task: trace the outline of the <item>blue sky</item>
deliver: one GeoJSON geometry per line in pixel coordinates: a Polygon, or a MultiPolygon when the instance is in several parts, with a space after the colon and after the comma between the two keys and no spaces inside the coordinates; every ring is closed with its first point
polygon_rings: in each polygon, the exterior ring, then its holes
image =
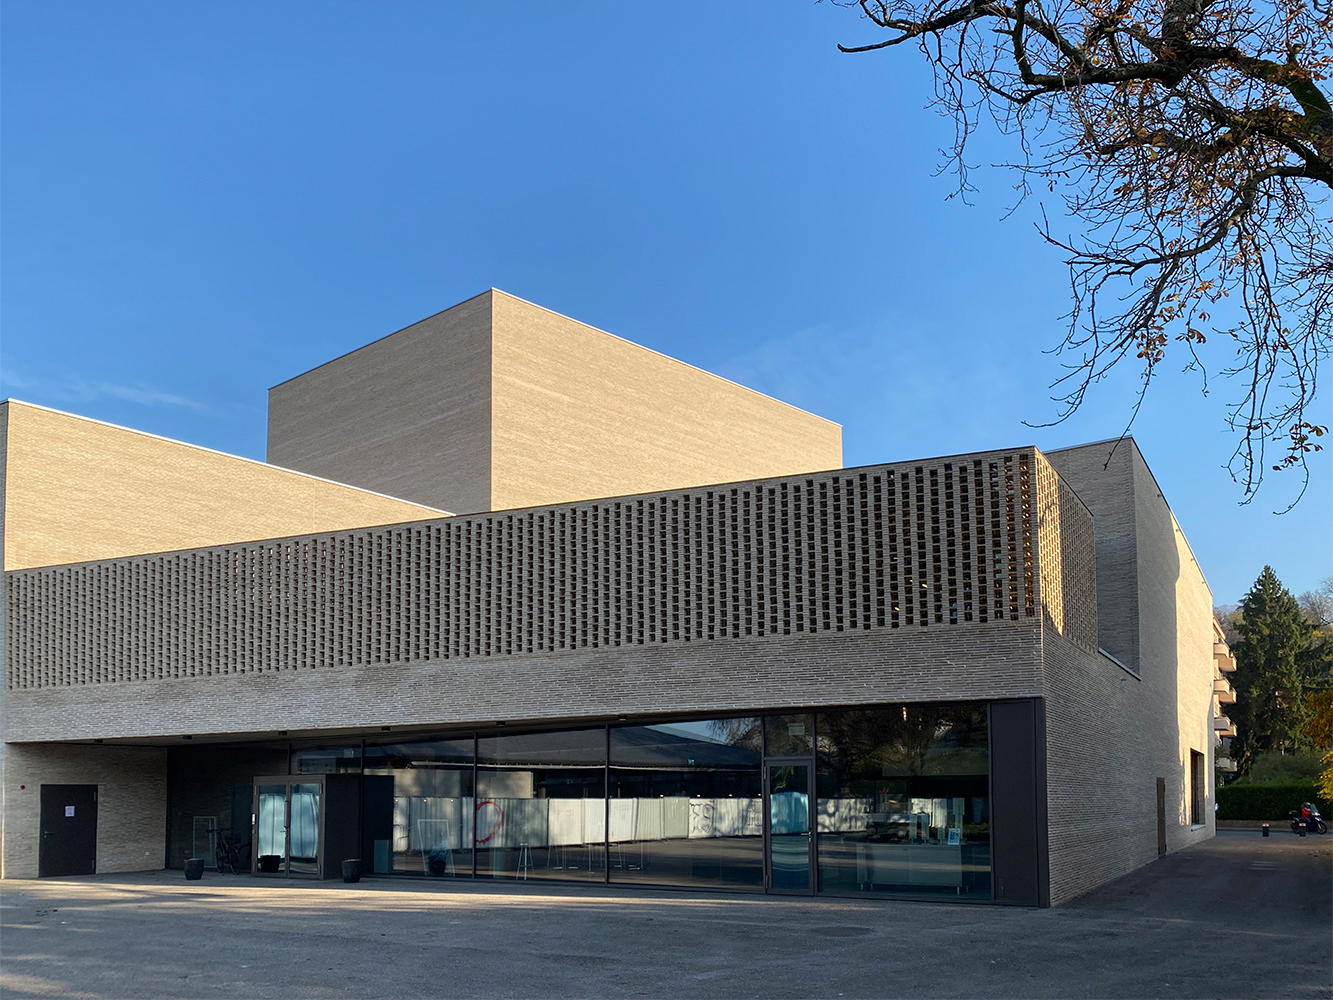
{"type": "MultiPolygon", "coordinates": [[[[1030,428],[1058,413],[1048,398],[1067,301],[1067,273],[1034,233],[1036,201],[1004,219],[1016,178],[986,165],[1015,157],[1003,139],[983,132],[972,153],[981,190],[965,205],[936,168],[953,126],[925,108],[931,80],[914,53],[839,55],[835,44],[873,37],[853,12],[824,4],[548,4],[340,3],[114,4],[9,0],[1,17],[2,394],[250,457],[263,458],[267,387],[492,285],[842,422],[849,466],[1029,443],[1048,448],[1118,436],[1130,414],[1131,371],[1101,385],[1078,416],[1056,428],[1030,428]]],[[[1233,389],[1215,380],[1205,398],[1197,375],[1167,373],[1152,391],[1133,431],[1189,538],[1219,603],[1236,602],[1266,562],[1297,593],[1333,571],[1330,454],[1316,461],[1308,497],[1281,518],[1295,482],[1277,475],[1248,507],[1222,467],[1233,446],[1221,419],[1233,389]]]]}

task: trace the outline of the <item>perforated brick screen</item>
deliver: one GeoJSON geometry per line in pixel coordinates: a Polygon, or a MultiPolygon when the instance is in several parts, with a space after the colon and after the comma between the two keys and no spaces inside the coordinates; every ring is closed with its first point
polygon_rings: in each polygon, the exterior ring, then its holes
{"type": "Polygon", "coordinates": [[[839,630],[945,627],[1037,617],[1042,583],[1059,602],[1052,617],[1059,628],[1090,613],[1095,644],[1095,597],[1073,593],[1065,546],[1087,546],[1078,563],[1093,568],[1090,515],[1035,451],[1029,449],[389,526],[8,573],[10,637],[7,684],[14,689],[516,654],[589,647],[668,643],[839,630]],[[1038,565],[1038,545],[1055,548],[1038,565]]]}

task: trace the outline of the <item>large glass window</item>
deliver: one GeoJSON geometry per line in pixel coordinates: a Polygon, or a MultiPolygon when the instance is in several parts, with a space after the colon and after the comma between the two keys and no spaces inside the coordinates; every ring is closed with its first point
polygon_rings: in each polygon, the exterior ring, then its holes
{"type": "Polygon", "coordinates": [[[811,751],[811,742],[813,738],[813,717],[808,714],[789,714],[785,715],[768,716],[764,720],[765,744],[767,755],[771,757],[792,756],[808,756],[811,751]]]}
{"type": "Polygon", "coordinates": [[[606,731],[601,727],[594,729],[487,737],[478,739],[476,821],[477,875],[498,878],[557,878],[601,881],[605,876],[605,787],[606,731]]]}
{"type": "MultiPolygon", "coordinates": [[[[765,883],[765,827],[769,827],[773,889],[797,890],[809,884],[809,836],[814,832],[819,891],[840,894],[863,893],[991,898],[987,707],[981,703],[891,706],[580,729],[365,746],[363,755],[339,746],[298,750],[293,771],[311,773],[363,770],[363,857],[370,872],[441,877],[540,878],[762,890],[765,883]],[[807,783],[814,800],[814,826],[809,821],[807,783]],[[773,794],[764,799],[765,765],[773,794]]],[[[260,840],[278,813],[260,796],[260,840]]],[[[314,854],[293,829],[292,860],[314,854]]]]}
{"type": "Polygon", "coordinates": [[[472,826],[474,811],[472,754],[473,742],[471,738],[365,747],[363,790],[363,855],[374,873],[424,875],[442,877],[470,877],[472,873],[472,826]]]}
{"type": "Polygon", "coordinates": [[[613,727],[611,731],[610,858],[612,881],[723,888],[763,888],[762,727],[759,718],[734,718],[663,725],[613,727]]]}
{"type": "Polygon", "coordinates": [[[820,713],[817,718],[817,843],[820,891],[836,893],[868,892],[991,898],[987,716],[985,704],[906,705],[820,713]]]}

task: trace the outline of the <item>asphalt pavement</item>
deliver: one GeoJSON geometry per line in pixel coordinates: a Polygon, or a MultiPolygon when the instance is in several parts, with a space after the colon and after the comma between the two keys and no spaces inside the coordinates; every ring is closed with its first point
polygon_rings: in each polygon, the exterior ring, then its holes
{"type": "Polygon", "coordinates": [[[878,900],[789,898],[548,884],[427,883],[398,880],[279,882],[208,873],[202,882],[185,882],[179,872],[0,882],[0,995],[6,998],[211,998],[792,997],[1333,998],[1333,838],[1226,831],[1207,843],[1167,857],[1065,905],[1047,910],[878,900]]]}

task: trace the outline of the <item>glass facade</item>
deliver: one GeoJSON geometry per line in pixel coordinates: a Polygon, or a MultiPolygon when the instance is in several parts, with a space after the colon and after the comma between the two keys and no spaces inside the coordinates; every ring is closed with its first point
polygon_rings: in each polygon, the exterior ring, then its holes
{"type": "Polygon", "coordinates": [[[479,877],[525,879],[532,877],[601,881],[605,878],[606,764],[606,729],[601,728],[547,733],[483,737],[477,740],[477,794],[475,813],[477,859],[476,872],[479,877]]]}
{"type": "Polygon", "coordinates": [[[474,797],[473,742],[472,738],[383,745],[365,746],[362,786],[362,858],[368,872],[387,874],[412,874],[442,877],[472,877],[474,797]]]}
{"type": "Polygon", "coordinates": [[[295,872],[316,870],[320,785],[301,782],[298,776],[360,772],[362,857],[365,872],[446,878],[553,879],[755,891],[992,899],[991,874],[988,707],[984,702],[882,706],[520,733],[490,732],[475,737],[293,749],[289,803],[281,786],[257,788],[258,854],[295,872]],[[289,843],[281,844],[285,808],[290,811],[289,843]]]}
{"type": "Polygon", "coordinates": [[[985,704],[903,705],[820,713],[817,718],[817,850],[820,890],[835,893],[867,892],[991,898],[988,725],[985,704]]]}
{"type": "Polygon", "coordinates": [[[809,756],[814,735],[814,723],[813,716],[806,714],[768,716],[763,721],[765,751],[768,757],[809,756]]]}
{"type": "Polygon", "coordinates": [[[611,881],[681,886],[763,889],[762,749],[761,719],[751,717],[648,726],[615,726],[610,729],[610,833],[611,881]]]}
{"type": "Polygon", "coordinates": [[[361,749],[359,745],[354,746],[338,745],[338,746],[301,749],[293,752],[291,762],[291,773],[296,774],[354,773],[361,770],[361,749]]]}

